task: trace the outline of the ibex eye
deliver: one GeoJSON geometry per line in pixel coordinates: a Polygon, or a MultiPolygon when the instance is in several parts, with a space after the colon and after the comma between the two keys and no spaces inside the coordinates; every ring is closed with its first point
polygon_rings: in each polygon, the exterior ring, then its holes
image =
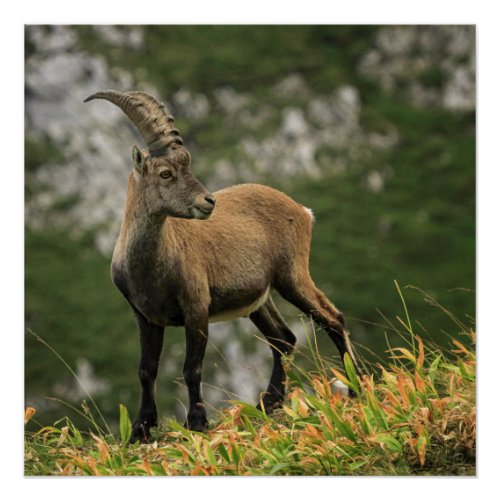
{"type": "Polygon", "coordinates": [[[172,175],[170,171],[164,171],[160,173],[160,177],[164,178],[162,179],[167,179],[172,177],[172,175]]]}

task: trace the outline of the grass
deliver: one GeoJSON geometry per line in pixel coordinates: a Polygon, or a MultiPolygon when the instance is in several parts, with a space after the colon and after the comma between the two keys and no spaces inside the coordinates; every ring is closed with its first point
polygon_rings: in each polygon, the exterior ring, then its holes
{"type": "MultiPolygon", "coordinates": [[[[25,432],[25,475],[38,475],[298,475],[475,475],[476,423],[475,388],[475,331],[467,328],[449,312],[445,312],[461,330],[464,342],[452,338],[449,351],[424,341],[414,333],[402,294],[405,315],[396,319],[406,332],[405,339],[407,347],[388,348],[389,363],[363,367],[366,374],[359,380],[355,377],[352,363],[347,359],[347,376],[332,367],[317,352],[315,339],[309,339],[307,349],[315,361],[315,370],[305,371],[288,358],[289,390],[284,406],[270,417],[251,405],[237,401],[219,414],[206,434],[188,431],[175,420],[161,422],[152,445],[128,444],[132,426],[127,409],[120,404],[119,436],[109,434],[96,424],[88,407],[84,406],[82,411],[94,428],[87,432],[79,430],[68,417],[51,426],[40,426],[39,430],[25,432]],[[352,388],[358,394],[355,399],[344,397],[334,386],[335,379],[352,388]]],[[[26,408],[25,423],[36,420],[36,409],[26,408]]]]}

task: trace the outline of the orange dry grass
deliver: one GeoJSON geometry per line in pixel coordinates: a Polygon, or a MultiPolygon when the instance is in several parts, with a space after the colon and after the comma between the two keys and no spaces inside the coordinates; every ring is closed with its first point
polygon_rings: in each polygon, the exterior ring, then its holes
{"type": "MultiPolygon", "coordinates": [[[[26,467],[29,474],[96,475],[312,475],[339,474],[362,475],[397,475],[424,474],[442,475],[475,473],[476,414],[475,405],[475,352],[457,340],[453,341],[452,359],[446,359],[442,353],[427,351],[421,339],[415,336],[415,352],[402,348],[391,349],[393,364],[388,367],[378,366],[376,382],[373,375],[357,382],[348,369],[348,377],[333,369],[302,375],[291,388],[284,408],[270,418],[252,406],[240,402],[224,411],[218,421],[207,434],[191,433],[175,422],[167,424],[159,439],[152,445],[126,445],[112,437],[92,434],[86,439],[68,420],[63,427],[46,427],[26,438],[26,467]],[[331,389],[334,378],[338,378],[360,394],[352,401],[331,389]]],[[[33,416],[33,410],[27,409],[25,422],[33,416]]],[[[474,346],[474,332],[468,332],[470,340],[474,346]]],[[[122,422],[125,434],[130,422],[122,422]]],[[[125,411],[121,419],[129,419],[125,411]]]]}

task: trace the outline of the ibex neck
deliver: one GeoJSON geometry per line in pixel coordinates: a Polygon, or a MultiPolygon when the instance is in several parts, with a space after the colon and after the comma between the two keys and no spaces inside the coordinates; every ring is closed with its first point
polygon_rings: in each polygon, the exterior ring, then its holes
{"type": "Polygon", "coordinates": [[[171,298],[170,289],[175,288],[169,279],[175,258],[172,258],[172,253],[167,237],[167,219],[147,216],[140,206],[132,207],[128,205],[113,257],[112,268],[112,279],[115,284],[135,309],[139,311],[151,322],[159,325],[176,324],[182,324],[180,312],[174,309],[170,310],[171,316],[165,315],[164,306],[171,298]]]}
{"type": "Polygon", "coordinates": [[[129,186],[125,211],[120,233],[115,250],[113,261],[122,263],[127,261],[127,267],[137,268],[147,266],[152,266],[166,250],[166,246],[164,240],[166,234],[165,227],[167,221],[165,217],[148,214],[146,205],[135,190],[134,179],[129,180],[129,186]]]}
{"type": "Polygon", "coordinates": [[[136,248],[140,253],[153,255],[161,244],[163,239],[164,229],[166,222],[166,218],[154,218],[138,214],[130,220],[124,220],[126,236],[125,241],[126,245],[129,249],[136,248]]]}

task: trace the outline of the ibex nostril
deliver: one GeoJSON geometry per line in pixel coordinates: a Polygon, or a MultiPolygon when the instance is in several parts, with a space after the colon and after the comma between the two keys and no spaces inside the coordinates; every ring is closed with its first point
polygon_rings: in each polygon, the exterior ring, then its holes
{"type": "Polygon", "coordinates": [[[205,201],[211,204],[211,205],[215,205],[216,201],[214,197],[212,195],[208,195],[206,196],[205,197],[205,201]]]}

